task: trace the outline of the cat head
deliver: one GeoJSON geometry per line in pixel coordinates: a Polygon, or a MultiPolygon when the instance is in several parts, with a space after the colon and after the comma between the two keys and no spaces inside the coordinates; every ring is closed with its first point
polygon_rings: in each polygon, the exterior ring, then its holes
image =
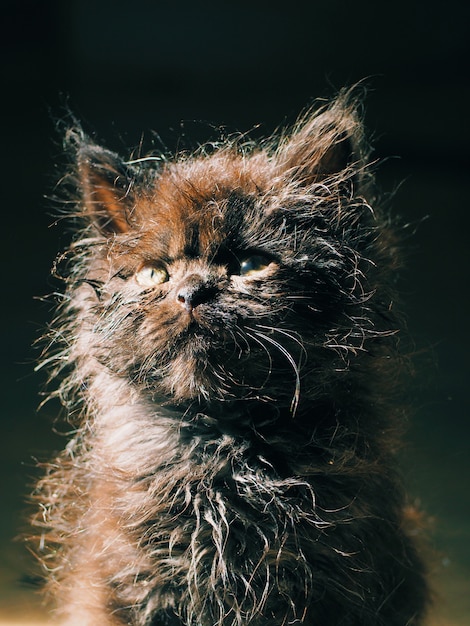
{"type": "Polygon", "coordinates": [[[302,117],[292,131],[259,145],[240,145],[235,141],[223,143],[214,151],[171,160],[152,158],[123,161],[118,155],[89,141],[80,131],[72,133],[86,234],[73,248],[85,250],[80,266],[71,279],[71,290],[77,293],[74,314],[91,337],[87,345],[97,362],[149,394],[179,402],[258,398],[285,404],[294,410],[303,394],[321,396],[337,373],[348,369],[351,356],[367,349],[367,342],[383,334],[383,311],[389,304],[376,294],[375,275],[381,254],[381,224],[369,205],[367,155],[356,105],[345,93],[328,107],[302,117]]]}

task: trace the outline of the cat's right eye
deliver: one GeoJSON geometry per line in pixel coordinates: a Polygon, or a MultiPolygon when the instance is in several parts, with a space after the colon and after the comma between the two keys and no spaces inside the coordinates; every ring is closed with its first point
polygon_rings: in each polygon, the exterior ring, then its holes
{"type": "Polygon", "coordinates": [[[164,267],[152,265],[144,265],[137,271],[135,275],[135,279],[138,284],[143,287],[150,288],[164,283],[169,280],[169,276],[167,271],[164,267]]]}

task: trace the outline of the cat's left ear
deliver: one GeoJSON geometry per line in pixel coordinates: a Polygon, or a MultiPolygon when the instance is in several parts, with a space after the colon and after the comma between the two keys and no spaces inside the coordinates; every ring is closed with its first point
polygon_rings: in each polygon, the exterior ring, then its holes
{"type": "Polygon", "coordinates": [[[135,194],[134,190],[137,180],[137,175],[135,170],[124,163],[118,155],[91,142],[82,136],[76,147],[76,159],[78,174],[78,183],[85,215],[97,228],[101,233],[106,235],[124,233],[128,231],[132,224],[132,217],[135,206],[135,194]]]}
{"type": "Polygon", "coordinates": [[[305,185],[316,183],[331,177],[337,180],[353,180],[360,183],[367,153],[363,137],[363,128],[358,111],[357,101],[346,92],[341,94],[326,108],[317,112],[309,112],[300,119],[293,131],[279,146],[276,155],[280,170],[284,175],[305,185]]]}

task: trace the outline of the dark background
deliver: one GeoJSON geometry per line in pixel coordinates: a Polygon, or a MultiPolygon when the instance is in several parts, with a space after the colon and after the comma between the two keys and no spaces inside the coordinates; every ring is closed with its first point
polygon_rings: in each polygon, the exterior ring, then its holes
{"type": "Polygon", "coordinates": [[[379,171],[379,183],[386,193],[395,189],[394,210],[417,231],[406,243],[407,269],[401,279],[403,297],[417,353],[418,373],[410,388],[417,409],[410,430],[404,465],[412,489],[434,520],[435,574],[443,624],[467,624],[470,613],[470,429],[468,411],[468,257],[469,209],[468,203],[469,87],[468,75],[469,3],[461,1],[330,2],[210,1],[81,0],[5,1],[1,2],[1,147],[2,363],[0,566],[0,618],[9,611],[17,616],[34,610],[29,558],[21,543],[11,543],[21,527],[23,504],[35,473],[33,458],[44,459],[64,443],[50,433],[53,407],[36,414],[42,377],[32,373],[36,352],[30,347],[51,315],[50,306],[36,299],[57,287],[48,277],[53,257],[68,242],[67,230],[52,217],[57,208],[44,196],[51,195],[65,161],[54,121],[64,116],[67,102],[88,131],[112,148],[124,151],[152,138],[149,129],[157,131],[168,148],[175,148],[182,133],[197,141],[216,138],[213,124],[262,136],[291,121],[317,97],[329,97],[342,87],[367,77],[366,123],[375,140],[375,157],[386,159],[379,171]]]}

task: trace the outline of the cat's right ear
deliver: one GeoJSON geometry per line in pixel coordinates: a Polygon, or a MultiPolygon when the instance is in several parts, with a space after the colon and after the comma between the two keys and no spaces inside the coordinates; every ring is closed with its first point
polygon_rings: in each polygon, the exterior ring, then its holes
{"type": "Polygon", "coordinates": [[[75,143],[76,165],[78,177],[78,184],[85,216],[102,234],[107,235],[123,233],[127,232],[131,226],[135,205],[134,189],[136,182],[136,172],[122,161],[118,155],[93,143],[80,132],[71,140],[75,143]]]}

